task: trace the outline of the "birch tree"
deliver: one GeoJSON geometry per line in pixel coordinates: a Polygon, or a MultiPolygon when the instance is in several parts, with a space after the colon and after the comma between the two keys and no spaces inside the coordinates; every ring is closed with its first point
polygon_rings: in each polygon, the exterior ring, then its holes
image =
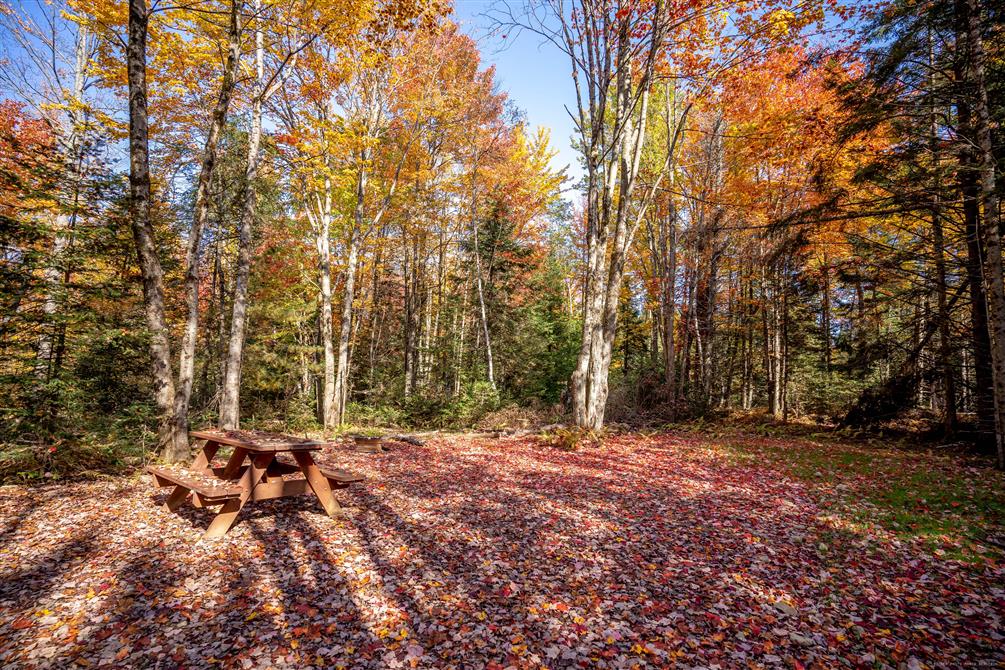
{"type": "Polygon", "coordinates": [[[219,424],[221,428],[234,429],[239,426],[241,374],[247,317],[249,286],[252,262],[253,231],[256,217],[256,182],[262,159],[261,153],[263,109],[267,102],[285,83],[292,69],[296,67],[300,53],[324,32],[330,29],[331,22],[307,31],[301,25],[312,20],[320,22],[331,21],[327,17],[311,16],[297,12],[297,2],[268,13],[261,0],[254,0],[253,13],[255,43],[251,77],[251,116],[244,181],[241,194],[241,209],[238,227],[238,248],[229,336],[225,360],[219,412],[219,424]],[[266,33],[269,37],[270,71],[266,77],[266,33]]]}
{"type": "Polygon", "coordinates": [[[659,186],[655,181],[637,203],[633,201],[649,119],[648,108],[650,95],[670,25],[670,12],[664,0],[628,4],[607,0],[552,0],[531,7],[527,18],[516,23],[536,31],[564,52],[571,62],[576,104],[572,113],[579,147],[585,164],[586,235],[587,253],[581,350],[571,382],[574,419],[578,426],[594,430],[602,428],[608,392],[608,376],[617,324],[618,305],[628,248],[659,186]]]}
{"type": "Polygon", "coordinates": [[[91,65],[96,49],[96,39],[87,22],[74,13],[74,7],[63,2],[39,5],[30,11],[0,2],[0,33],[3,37],[3,66],[0,70],[0,85],[47,123],[55,138],[60,171],[57,199],[51,215],[52,245],[44,275],[46,287],[42,310],[44,320],[37,338],[35,374],[41,384],[58,375],[60,342],[64,329],[57,324],[64,285],[71,280],[71,269],[66,258],[73,239],[73,231],[80,208],[86,169],[88,144],[98,135],[101,115],[92,110],[94,78],[91,65]]]}
{"type": "Polygon", "coordinates": [[[199,316],[200,260],[202,235],[208,219],[211,199],[211,187],[218,154],[220,137],[227,120],[237,81],[241,50],[243,1],[231,0],[227,13],[225,55],[217,99],[212,110],[200,159],[200,168],[197,180],[192,226],[189,230],[185,264],[185,289],[187,314],[180,348],[175,395],[173,421],[175,426],[172,447],[165,451],[164,458],[169,461],[186,461],[189,455],[188,430],[188,417],[194,373],[199,316]]]}
{"type": "Polygon", "coordinates": [[[172,373],[170,345],[164,302],[163,271],[150,218],[151,197],[147,89],[147,41],[150,14],[145,0],[130,0],[127,27],[126,60],[129,103],[130,219],[142,277],[145,315],[150,337],[150,348],[155,401],[159,417],[158,441],[161,448],[173,454],[175,422],[171,421],[175,391],[172,373]]]}

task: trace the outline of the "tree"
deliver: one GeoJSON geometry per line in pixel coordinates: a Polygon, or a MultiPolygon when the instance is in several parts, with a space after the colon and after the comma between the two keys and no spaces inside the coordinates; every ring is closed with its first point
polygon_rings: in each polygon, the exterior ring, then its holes
{"type": "Polygon", "coordinates": [[[252,233],[256,215],[256,181],[261,163],[262,118],[264,105],[285,84],[290,72],[296,65],[300,54],[319,36],[318,32],[305,33],[300,27],[305,17],[295,15],[290,6],[267,16],[261,0],[255,0],[253,18],[255,22],[254,78],[251,94],[251,127],[249,135],[244,183],[242,188],[240,220],[238,230],[238,247],[231,321],[219,410],[219,424],[221,428],[233,429],[238,427],[240,418],[240,388],[252,258],[252,233]],[[266,30],[264,24],[280,26],[279,34],[270,31],[270,53],[274,62],[267,80],[265,71],[266,49],[265,44],[266,30]]]}
{"type": "Polygon", "coordinates": [[[164,302],[163,272],[150,219],[151,195],[146,68],[149,13],[145,0],[129,0],[126,58],[129,102],[130,216],[140,269],[142,274],[145,311],[150,338],[150,350],[154,383],[154,396],[159,415],[158,441],[165,454],[175,455],[176,440],[174,435],[177,425],[172,414],[175,396],[164,302]]]}
{"type": "MultiPolygon", "coordinates": [[[[962,129],[965,138],[973,142],[982,208],[983,222],[978,231],[985,247],[984,278],[989,314],[988,322],[990,333],[997,466],[1005,470],[1005,282],[1000,230],[1001,222],[997,192],[997,172],[991,134],[991,121],[986,73],[986,58],[984,46],[982,20],[983,6],[976,0],[959,0],[956,4],[958,39],[964,46],[967,65],[961,85],[968,100],[964,107],[969,112],[962,129]]],[[[971,162],[968,155],[963,169],[969,169],[971,162]]]]}
{"type": "Polygon", "coordinates": [[[0,72],[0,83],[48,124],[55,139],[60,163],[59,177],[61,182],[51,212],[52,243],[45,274],[46,292],[43,304],[43,321],[37,339],[35,373],[40,385],[59,377],[64,332],[61,301],[72,274],[68,261],[77,215],[82,208],[81,197],[87,186],[86,165],[91,144],[98,129],[90,98],[94,80],[88,69],[95,53],[95,41],[85,22],[76,20],[70,13],[72,8],[61,3],[40,6],[31,12],[0,3],[0,31],[9,47],[5,48],[4,68],[0,72]]]}
{"type": "Polygon", "coordinates": [[[586,171],[587,268],[583,310],[583,336],[579,359],[571,382],[575,422],[580,426],[596,430],[602,427],[608,390],[608,376],[617,323],[617,314],[627,248],[652,199],[656,183],[637,203],[633,202],[649,116],[649,98],[671,19],[670,8],[661,0],[630,5],[604,0],[576,2],[569,8],[560,0],[540,5],[547,15],[529,14],[529,26],[561,49],[570,58],[578,103],[573,117],[586,171]]]}

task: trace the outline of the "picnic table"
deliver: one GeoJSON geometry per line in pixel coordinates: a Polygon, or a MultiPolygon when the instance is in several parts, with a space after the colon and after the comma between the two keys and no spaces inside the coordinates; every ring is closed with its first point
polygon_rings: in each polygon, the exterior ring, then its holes
{"type": "Polygon", "coordinates": [[[148,466],[147,470],[159,487],[174,487],[165,504],[167,510],[175,511],[191,496],[195,507],[221,506],[205,533],[206,538],[223,536],[233,525],[246,502],[303,495],[312,492],[330,517],[341,516],[342,509],[332,491],[363,479],[344,470],[319,466],[311,454],[323,448],[324,443],[298,437],[258,431],[208,429],[189,432],[191,437],[203,442],[194,460],[189,467],[148,466]],[[214,465],[214,458],[222,446],[234,447],[232,453],[224,465],[214,465]]]}

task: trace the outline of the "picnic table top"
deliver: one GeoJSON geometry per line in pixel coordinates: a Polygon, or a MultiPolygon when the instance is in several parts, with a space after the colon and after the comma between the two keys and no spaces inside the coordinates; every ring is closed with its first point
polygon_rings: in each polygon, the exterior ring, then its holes
{"type": "Polygon", "coordinates": [[[254,430],[236,430],[206,429],[189,432],[192,437],[241,448],[249,452],[266,453],[297,451],[313,451],[321,449],[326,443],[293,436],[254,430]]]}

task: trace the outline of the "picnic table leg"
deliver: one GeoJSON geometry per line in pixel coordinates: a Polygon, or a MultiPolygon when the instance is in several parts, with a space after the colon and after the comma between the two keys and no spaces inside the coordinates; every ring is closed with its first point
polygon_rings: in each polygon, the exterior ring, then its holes
{"type": "Polygon", "coordinates": [[[165,506],[168,510],[173,512],[177,510],[186,499],[189,493],[189,489],[183,486],[178,485],[173,490],[165,502],[165,506]]]}
{"type": "Polygon", "coordinates": [[[205,440],[202,448],[197,455],[191,467],[195,470],[202,471],[208,470],[212,461],[220,447],[219,443],[211,440],[205,440]]]}
{"type": "Polygon", "coordinates": [[[228,480],[233,479],[236,475],[247,456],[248,452],[246,449],[236,446],[230,458],[224,468],[222,476],[223,480],[228,480]]]}
{"type": "Polygon", "coordinates": [[[204,536],[206,538],[214,538],[222,536],[231,528],[244,505],[251,496],[254,489],[262,479],[268,466],[275,457],[275,454],[259,454],[253,458],[251,463],[239,482],[242,488],[241,497],[227,500],[209,526],[204,536]]]}
{"type": "Polygon", "coordinates": [[[341,507],[334,495],[327,479],[321,472],[308,451],[294,451],[293,456],[303,472],[311,488],[329,517],[333,518],[343,515],[341,507]]]}

